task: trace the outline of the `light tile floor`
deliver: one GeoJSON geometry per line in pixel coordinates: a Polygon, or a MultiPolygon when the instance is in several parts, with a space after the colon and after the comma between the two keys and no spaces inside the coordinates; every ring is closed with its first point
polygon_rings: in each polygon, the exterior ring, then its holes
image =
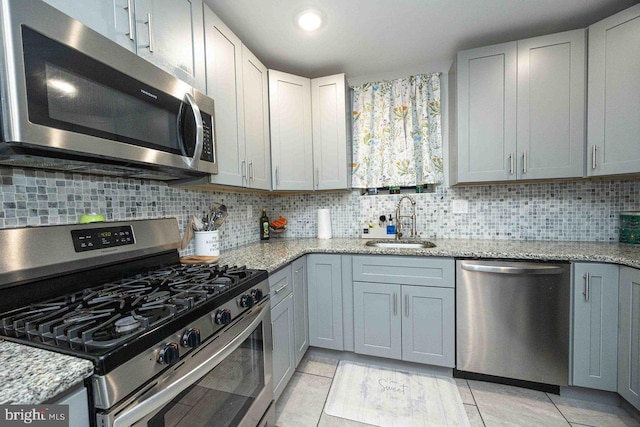
{"type": "MultiPolygon", "coordinates": [[[[594,427],[640,427],[640,418],[635,417],[620,407],[588,401],[567,398],[555,395],[511,386],[468,380],[456,379],[459,391],[472,427],[515,426],[550,427],[554,426],[575,427],[587,426],[594,427]]],[[[298,367],[292,379],[276,404],[277,427],[365,427],[369,425],[328,415],[323,411],[339,360],[336,356],[308,352],[298,367]]]]}

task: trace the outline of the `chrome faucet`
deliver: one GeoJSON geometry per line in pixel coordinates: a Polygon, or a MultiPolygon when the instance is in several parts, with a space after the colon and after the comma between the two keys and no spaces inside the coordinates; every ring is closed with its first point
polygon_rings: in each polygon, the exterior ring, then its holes
{"type": "Polygon", "coordinates": [[[398,202],[396,210],[396,219],[397,225],[396,240],[401,239],[404,233],[402,232],[403,228],[403,218],[411,218],[411,231],[410,237],[414,238],[417,237],[416,214],[416,204],[415,199],[409,196],[405,195],[401,196],[398,202]],[[412,209],[412,213],[410,216],[406,215],[402,215],[401,209],[402,203],[404,199],[408,199],[411,203],[412,209]]]}

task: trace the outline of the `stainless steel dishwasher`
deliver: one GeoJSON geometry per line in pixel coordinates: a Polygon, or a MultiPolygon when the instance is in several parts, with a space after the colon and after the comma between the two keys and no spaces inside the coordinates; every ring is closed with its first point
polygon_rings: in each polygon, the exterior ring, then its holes
{"type": "Polygon", "coordinates": [[[569,368],[570,292],[570,264],[550,263],[457,260],[456,264],[457,274],[456,292],[457,344],[457,370],[525,381],[562,386],[568,384],[569,368]]]}

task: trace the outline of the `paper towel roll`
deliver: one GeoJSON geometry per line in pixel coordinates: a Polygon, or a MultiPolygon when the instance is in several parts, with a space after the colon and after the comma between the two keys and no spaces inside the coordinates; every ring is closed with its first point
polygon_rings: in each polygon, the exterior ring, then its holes
{"type": "Polygon", "coordinates": [[[318,239],[331,239],[332,235],[330,213],[330,209],[318,209],[318,239]]]}

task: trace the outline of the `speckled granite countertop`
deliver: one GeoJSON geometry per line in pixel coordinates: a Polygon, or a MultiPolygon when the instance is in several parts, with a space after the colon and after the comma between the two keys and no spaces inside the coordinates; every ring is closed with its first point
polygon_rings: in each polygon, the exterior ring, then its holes
{"type": "MultiPolygon", "coordinates": [[[[429,256],[434,257],[473,257],[482,258],[581,261],[611,263],[640,268],[640,245],[630,245],[614,243],[525,241],[444,239],[434,239],[435,248],[423,249],[397,249],[377,248],[365,246],[365,240],[340,238],[325,240],[308,238],[304,239],[273,239],[266,243],[257,243],[221,253],[220,264],[245,265],[250,268],[264,269],[273,272],[301,256],[310,253],[429,256]]],[[[88,361],[5,341],[0,341],[0,359],[2,366],[0,373],[0,403],[33,404],[45,401],[70,388],[92,374],[94,365],[88,361]]]]}
{"type": "Polygon", "coordinates": [[[94,367],[92,362],[77,358],[6,341],[0,341],[0,358],[2,369],[0,369],[0,404],[23,404],[28,405],[41,403],[50,399],[70,388],[92,375],[94,367]]]}
{"type": "Polygon", "coordinates": [[[308,238],[304,239],[273,239],[266,243],[255,243],[237,249],[221,252],[220,264],[245,265],[250,268],[264,269],[273,272],[304,254],[313,253],[400,255],[442,257],[457,257],[546,260],[555,261],[578,261],[612,263],[640,268],[640,245],[634,245],[614,243],[530,241],[482,240],[451,239],[432,239],[437,247],[425,249],[398,249],[378,248],[365,246],[366,239],[357,239],[337,238],[326,240],[308,238]]]}

